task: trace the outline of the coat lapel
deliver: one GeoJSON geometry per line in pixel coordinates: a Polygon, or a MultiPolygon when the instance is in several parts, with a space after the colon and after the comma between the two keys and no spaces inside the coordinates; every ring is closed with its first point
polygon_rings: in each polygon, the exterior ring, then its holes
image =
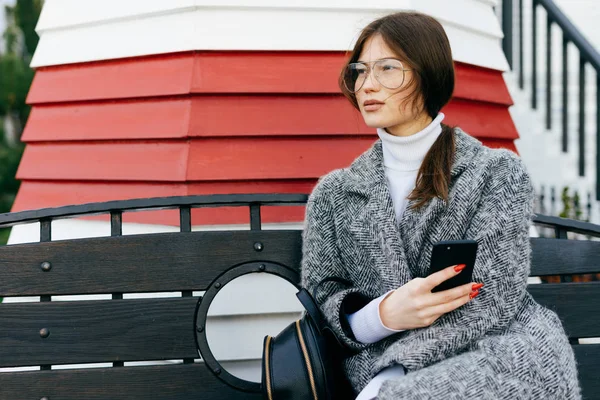
{"type": "Polygon", "coordinates": [[[410,272],[406,265],[406,258],[392,202],[384,173],[381,142],[377,141],[370,150],[357,159],[351,168],[352,172],[346,184],[347,189],[350,196],[348,204],[353,204],[352,213],[352,219],[349,226],[350,231],[361,247],[369,252],[374,260],[376,269],[379,273],[383,291],[391,290],[400,286],[412,279],[410,272]]]}
{"type": "MultiPolygon", "coordinates": [[[[357,159],[348,170],[348,178],[345,183],[351,220],[349,230],[361,247],[370,252],[376,264],[376,268],[379,272],[383,290],[390,290],[406,283],[414,277],[422,276],[424,272],[418,267],[420,254],[431,227],[449,205],[443,200],[437,197],[419,210],[411,209],[416,201],[410,201],[400,221],[396,221],[396,216],[386,180],[383,162],[382,144],[379,139],[371,148],[357,159]]],[[[456,128],[456,152],[451,174],[451,185],[464,169],[482,143],[456,128]]]]}

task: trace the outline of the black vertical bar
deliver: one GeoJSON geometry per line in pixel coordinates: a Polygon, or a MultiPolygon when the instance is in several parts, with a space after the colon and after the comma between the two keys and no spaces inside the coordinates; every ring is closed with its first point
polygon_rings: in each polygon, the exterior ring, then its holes
{"type": "Polygon", "coordinates": [[[523,50],[524,44],[524,40],[523,25],[524,27],[523,18],[524,15],[523,10],[523,0],[518,0],[519,4],[519,85],[520,89],[524,89],[524,48],[523,50]]]}
{"type": "Polygon", "coordinates": [[[512,70],[513,64],[513,0],[502,0],[502,22],[504,35],[503,40],[503,49],[509,65],[512,70]]]}
{"type": "Polygon", "coordinates": [[[180,209],[180,231],[183,232],[191,232],[191,208],[188,206],[181,206],[180,209]]]}
{"type": "MultiPolygon", "coordinates": [[[[51,240],[51,219],[43,219],[45,220],[40,220],[40,242],[50,242],[51,240]]],[[[44,302],[51,301],[51,296],[47,295],[43,295],[41,296],[40,297],[40,301],[44,302]]]]}
{"type": "Polygon", "coordinates": [[[568,150],[568,82],[568,40],[563,30],[562,55],[563,60],[562,89],[563,94],[562,103],[562,126],[563,130],[562,135],[562,151],[566,153],[568,150]]]}
{"type": "Polygon", "coordinates": [[[557,227],[555,227],[555,234],[557,239],[567,239],[567,230],[563,228],[557,227]]]}
{"type": "Polygon", "coordinates": [[[556,194],[555,187],[552,187],[550,193],[551,206],[550,211],[550,215],[554,216],[555,212],[556,202],[556,194]]]}
{"type": "Polygon", "coordinates": [[[537,0],[532,0],[533,7],[532,14],[532,101],[532,108],[537,110],[537,0]]]}
{"type": "Polygon", "coordinates": [[[111,236],[121,236],[122,234],[122,212],[120,211],[111,211],[111,236]]]}
{"type": "Polygon", "coordinates": [[[250,207],[250,224],[251,230],[261,230],[261,213],[260,204],[251,204],[250,207]]]}
{"type": "Polygon", "coordinates": [[[546,129],[550,130],[552,127],[552,116],[551,112],[552,92],[552,54],[551,50],[552,46],[552,22],[549,15],[547,16],[546,33],[546,99],[546,129]]]}
{"type": "MultiPolygon", "coordinates": [[[[110,211],[111,232],[111,236],[122,236],[122,211],[110,211]]],[[[117,292],[112,294],[112,300],[118,300],[123,299],[123,293],[117,292]]],[[[124,367],[124,362],[122,361],[113,361],[113,367],[124,367]]]]}
{"type": "MultiPolygon", "coordinates": [[[[51,242],[51,225],[52,219],[44,219],[40,221],[40,242],[51,242]]],[[[51,302],[51,295],[43,295],[39,297],[41,302],[51,302]]],[[[40,370],[51,370],[51,365],[46,364],[40,366],[40,370]]]]}
{"type": "MultiPolygon", "coordinates": [[[[110,211],[111,231],[111,236],[122,236],[122,211],[110,211]]],[[[112,293],[112,299],[123,299],[123,294],[121,293],[112,293]]]]}
{"type": "MultiPolygon", "coordinates": [[[[191,218],[191,207],[187,206],[181,206],[179,210],[180,214],[180,232],[191,232],[191,225],[192,227],[191,218]]],[[[193,297],[193,290],[183,290],[182,293],[182,297],[193,297]]],[[[184,358],[183,361],[184,364],[190,364],[194,363],[194,358],[184,358]]]]}
{"type": "MultiPolygon", "coordinates": [[[[180,232],[191,232],[191,208],[188,206],[181,206],[179,212],[180,210],[180,232]]],[[[191,290],[182,291],[182,297],[192,297],[193,293],[191,290]]]]}
{"type": "Polygon", "coordinates": [[[580,54],[579,71],[579,176],[585,176],[585,85],[586,81],[585,72],[585,61],[584,57],[580,54]]]}
{"type": "Polygon", "coordinates": [[[49,219],[43,219],[45,220],[40,220],[40,242],[47,242],[51,241],[51,220],[49,219]]]}
{"type": "MultiPolygon", "coordinates": [[[[600,71],[596,71],[596,200],[600,202],[600,71]]],[[[591,216],[590,219],[591,222],[591,216]]]]}

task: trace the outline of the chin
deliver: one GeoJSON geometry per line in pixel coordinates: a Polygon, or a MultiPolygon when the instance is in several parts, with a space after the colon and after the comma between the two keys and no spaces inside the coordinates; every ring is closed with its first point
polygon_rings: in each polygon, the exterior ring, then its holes
{"type": "Polygon", "coordinates": [[[363,119],[366,125],[371,128],[385,128],[389,126],[391,125],[386,121],[380,118],[375,118],[372,116],[366,116],[368,117],[363,116],[363,119]]]}

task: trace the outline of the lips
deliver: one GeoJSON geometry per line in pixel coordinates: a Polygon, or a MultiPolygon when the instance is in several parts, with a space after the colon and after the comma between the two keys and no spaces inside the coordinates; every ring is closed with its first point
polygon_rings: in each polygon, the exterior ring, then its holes
{"type": "Polygon", "coordinates": [[[363,102],[363,106],[365,111],[376,111],[380,109],[384,104],[383,102],[375,100],[367,100],[363,102]]]}

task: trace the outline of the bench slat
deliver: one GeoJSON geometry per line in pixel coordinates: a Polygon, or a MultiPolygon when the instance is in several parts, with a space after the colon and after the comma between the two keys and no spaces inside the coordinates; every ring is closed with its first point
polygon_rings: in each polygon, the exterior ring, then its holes
{"type": "MultiPolygon", "coordinates": [[[[209,372],[202,363],[194,364],[134,367],[106,368],[0,373],[0,398],[16,400],[35,399],[45,397],[67,400],[77,400],[84,399],[91,400],[102,399],[123,400],[149,398],[160,400],[198,399],[207,400],[224,400],[231,399],[250,400],[261,399],[260,395],[237,392],[222,383],[209,372]]],[[[584,400],[600,400],[600,367],[597,362],[600,357],[600,345],[574,345],[573,347],[579,368],[579,377],[584,400]]]]}
{"type": "Polygon", "coordinates": [[[569,337],[574,338],[579,338],[596,337],[600,336],[600,313],[598,313],[598,306],[600,303],[600,282],[591,282],[587,283],[534,284],[529,286],[528,290],[533,296],[537,302],[555,311],[559,316],[569,337]]]}
{"type": "Polygon", "coordinates": [[[205,400],[261,400],[261,394],[252,394],[236,391],[220,381],[201,363],[190,364],[109,368],[0,373],[0,399],[25,400],[44,398],[67,400],[129,400],[133,399],[178,400],[200,399],[205,400]]]}
{"type": "Polygon", "coordinates": [[[5,246],[0,247],[0,297],[17,296],[118,293],[202,290],[219,274],[237,264],[260,260],[278,263],[297,269],[301,258],[301,230],[285,231],[273,230],[269,231],[247,231],[168,233],[95,238],[5,246]],[[39,267],[44,262],[51,262],[51,269],[45,272],[39,267]],[[257,241],[263,244],[263,251],[256,251],[253,246],[257,241]]]}
{"type": "Polygon", "coordinates": [[[598,241],[533,238],[531,239],[532,251],[532,255],[531,276],[538,276],[568,274],[577,274],[600,273],[600,242],[598,241]]]}
{"type": "Polygon", "coordinates": [[[159,360],[168,359],[198,358],[193,329],[194,316],[197,298],[176,298],[84,301],[68,302],[19,303],[1,304],[0,312],[0,366],[6,367],[48,364],[71,364],[93,362],[159,360]],[[51,334],[43,340],[40,335],[41,328],[47,328],[51,334]]]}
{"type": "Polygon", "coordinates": [[[600,400],[600,344],[588,344],[586,345],[574,345],[573,347],[578,366],[578,371],[580,383],[584,400],[600,400]]]}

